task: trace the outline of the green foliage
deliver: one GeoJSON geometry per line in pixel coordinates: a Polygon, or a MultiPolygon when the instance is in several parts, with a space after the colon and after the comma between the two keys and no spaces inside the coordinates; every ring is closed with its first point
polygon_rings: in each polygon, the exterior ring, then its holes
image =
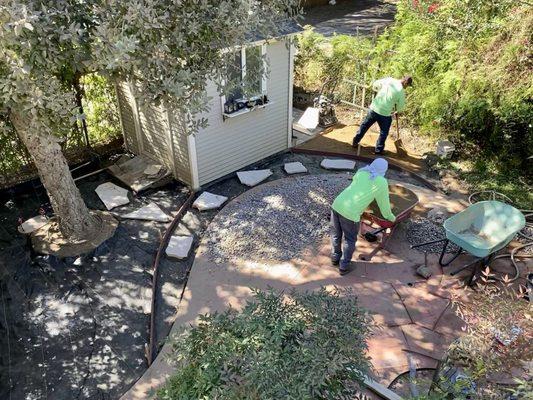
{"type": "MultiPolygon", "coordinates": [[[[84,117],[87,123],[90,145],[95,146],[104,145],[121,136],[121,128],[113,85],[105,77],[95,74],[88,74],[81,79],[83,90],[82,102],[84,107],[84,117]]],[[[0,114],[0,185],[4,181],[11,182],[13,177],[23,168],[31,165],[31,157],[7,118],[0,114]]],[[[76,127],[72,126],[70,130],[63,133],[64,147],[70,153],[77,153],[81,149],[85,148],[86,144],[81,127],[81,120],[76,120],[76,127]]]]}
{"type": "Polygon", "coordinates": [[[84,110],[89,132],[89,139],[92,144],[101,144],[120,137],[121,133],[120,123],[114,88],[109,80],[97,74],[90,74],[83,77],[82,81],[84,88],[84,110]]]}
{"type": "Polygon", "coordinates": [[[364,311],[358,306],[356,298],[349,292],[329,291],[323,289],[317,292],[301,293],[294,292],[289,296],[274,292],[255,292],[253,301],[247,303],[241,313],[231,309],[221,314],[207,315],[201,317],[199,324],[174,338],[172,359],[177,365],[177,372],[158,393],[159,399],[248,399],[345,399],[354,394],[369,366],[365,353],[370,320],[364,311]]]}
{"type": "Polygon", "coordinates": [[[332,54],[341,53],[340,61],[354,66],[355,71],[343,68],[344,77],[359,79],[366,75],[368,84],[376,77],[413,75],[414,87],[408,91],[407,119],[424,134],[450,138],[466,158],[479,157],[490,163],[497,163],[501,172],[515,171],[531,180],[532,174],[530,157],[533,146],[533,42],[533,14],[527,2],[482,0],[401,0],[399,4],[395,23],[379,37],[373,49],[368,39],[334,37],[330,42],[316,34],[307,32],[300,40],[300,47],[304,49],[296,66],[301,69],[296,76],[303,87],[308,88],[313,77],[323,81],[328,74],[328,58],[319,50],[311,49],[318,44],[321,49],[333,46],[332,54]],[[316,60],[309,61],[316,51],[320,53],[316,60]],[[351,46],[341,45],[350,42],[358,43],[351,46]]]}

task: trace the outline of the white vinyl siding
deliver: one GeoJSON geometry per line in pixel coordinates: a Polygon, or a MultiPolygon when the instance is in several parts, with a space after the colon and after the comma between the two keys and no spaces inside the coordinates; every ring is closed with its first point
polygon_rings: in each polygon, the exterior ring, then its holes
{"type": "Polygon", "coordinates": [[[126,82],[116,82],[116,93],[119,107],[119,111],[125,144],[128,150],[134,153],[139,153],[139,148],[135,125],[135,102],[129,86],[126,82]]]}
{"type": "Polygon", "coordinates": [[[267,57],[270,69],[270,74],[267,79],[267,92],[269,104],[265,107],[231,118],[223,119],[222,112],[222,107],[215,83],[208,83],[208,95],[212,98],[210,111],[206,115],[210,125],[196,134],[196,143],[198,166],[198,174],[200,186],[278,152],[287,149],[288,104],[289,86],[289,51],[284,40],[267,44],[267,57]]]}
{"type": "Polygon", "coordinates": [[[187,135],[186,129],[184,125],[185,123],[181,117],[176,113],[169,112],[171,135],[172,133],[172,140],[174,148],[174,157],[176,173],[176,178],[181,181],[189,185],[193,186],[190,164],[187,135]]]}
{"type": "Polygon", "coordinates": [[[150,105],[142,105],[138,104],[139,118],[142,135],[143,154],[146,154],[154,160],[161,163],[173,172],[173,164],[171,146],[170,141],[168,120],[166,111],[161,106],[157,107],[150,105]]]}

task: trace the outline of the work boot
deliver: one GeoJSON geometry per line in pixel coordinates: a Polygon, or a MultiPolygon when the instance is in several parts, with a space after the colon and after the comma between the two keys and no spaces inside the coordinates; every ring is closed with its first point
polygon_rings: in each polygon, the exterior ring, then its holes
{"type": "Polygon", "coordinates": [[[349,268],[345,268],[339,267],[339,273],[342,277],[343,276],[349,273],[350,271],[350,269],[349,268]]]}

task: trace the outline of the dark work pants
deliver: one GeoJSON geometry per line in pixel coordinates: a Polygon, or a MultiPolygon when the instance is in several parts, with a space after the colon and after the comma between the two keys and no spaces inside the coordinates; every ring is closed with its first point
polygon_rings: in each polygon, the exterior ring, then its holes
{"type": "Polygon", "coordinates": [[[331,240],[332,252],[331,257],[333,261],[340,261],[340,269],[347,269],[356,247],[357,236],[359,229],[359,223],[349,220],[333,210],[331,212],[331,240]],[[341,246],[344,240],[344,244],[341,251],[341,246]]]}
{"type": "Polygon", "coordinates": [[[382,152],[384,148],[386,139],[387,139],[392,122],[392,116],[384,116],[377,113],[370,109],[367,115],[361,125],[356,136],[354,137],[353,141],[353,145],[356,146],[358,145],[368,130],[373,124],[377,122],[379,126],[380,130],[380,134],[376,143],[375,151],[382,152]]]}

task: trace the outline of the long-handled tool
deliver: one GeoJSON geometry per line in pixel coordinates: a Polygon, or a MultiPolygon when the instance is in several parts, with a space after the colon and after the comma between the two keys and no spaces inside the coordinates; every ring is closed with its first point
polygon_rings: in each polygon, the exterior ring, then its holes
{"type": "Polygon", "coordinates": [[[396,149],[397,154],[399,155],[403,154],[407,154],[407,152],[403,144],[400,134],[398,113],[395,113],[396,125],[396,138],[394,142],[394,145],[396,149]]]}

